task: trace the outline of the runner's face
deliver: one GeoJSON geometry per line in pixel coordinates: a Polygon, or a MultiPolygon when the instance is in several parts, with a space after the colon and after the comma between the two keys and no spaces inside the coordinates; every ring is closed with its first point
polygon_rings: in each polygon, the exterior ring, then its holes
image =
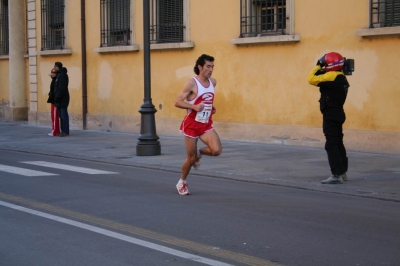
{"type": "Polygon", "coordinates": [[[207,78],[210,78],[212,74],[214,66],[214,63],[209,61],[206,61],[205,65],[202,68],[200,65],[200,74],[207,78]]]}

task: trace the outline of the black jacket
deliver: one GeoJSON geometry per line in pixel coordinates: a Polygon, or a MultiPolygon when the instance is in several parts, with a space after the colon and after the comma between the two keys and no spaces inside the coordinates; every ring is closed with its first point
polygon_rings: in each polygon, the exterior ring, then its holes
{"type": "Polygon", "coordinates": [[[50,86],[49,98],[48,97],[47,103],[51,103],[54,104],[55,98],[54,89],[55,85],[55,81],[56,77],[52,77],[52,80],[50,86]]]}
{"type": "Polygon", "coordinates": [[[55,81],[54,91],[55,95],[55,103],[53,103],[57,106],[55,107],[64,108],[68,107],[70,99],[70,97],[68,89],[69,79],[67,74],[67,70],[64,66],[62,69],[58,70],[57,75],[55,81]]]}
{"type": "Polygon", "coordinates": [[[320,108],[321,112],[334,110],[343,111],[343,106],[346,99],[349,86],[350,86],[344,73],[340,71],[332,71],[326,72],[322,70],[320,66],[316,65],[313,69],[309,74],[308,78],[308,82],[313,85],[318,86],[320,89],[321,97],[319,101],[320,103],[320,108]]]}

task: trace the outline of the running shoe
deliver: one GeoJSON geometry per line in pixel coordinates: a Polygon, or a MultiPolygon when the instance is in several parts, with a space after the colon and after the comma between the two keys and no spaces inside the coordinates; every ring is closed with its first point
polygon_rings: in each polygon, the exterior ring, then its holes
{"type": "Polygon", "coordinates": [[[197,156],[197,157],[194,164],[193,163],[193,168],[196,170],[198,170],[200,166],[200,160],[202,156],[201,155],[199,150],[197,156]]]}
{"type": "Polygon", "coordinates": [[[188,195],[190,194],[188,190],[188,186],[187,184],[182,182],[178,182],[178,184],[176,186],[177,189],[179,194],[182,195],[188,195]]]}
{"type": "Polygon", "coordinates": [[[321,181],[322,184],[342,184],[343,182],[342,175],[331,175],[330,177],[326,179],[321,181]]]}

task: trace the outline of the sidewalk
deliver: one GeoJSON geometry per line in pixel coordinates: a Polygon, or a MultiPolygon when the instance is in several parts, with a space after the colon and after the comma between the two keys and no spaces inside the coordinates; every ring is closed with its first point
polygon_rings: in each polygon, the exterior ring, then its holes
{"type": "MultiPolygon", "coordinates": [[[[218,157],[203,157],[200,170],[192,170],[189,176],[199,175],[220,178],[232,179],[325,192],[335,193],[387,200],[400,202],[400,155],[389,155],[354,152],[348,151],[349,162],[348,181],[339,185],[322,185],[320,181],[328,177],[330,173],[325,150],[313,148],[259,143],[222,141],[223,153],[218,157]]],[[[185,157],[184,138],[180,137],[159,136],[161,145],[161,156],[136,156],[137,134],[82,130],[72,130],[70,136],[62,138],[58,137],[51,137],[46,135],[52,130],[48,127],[36,126],[30,126],[25,122],[10,122],[0,121],[0,150],[9,150],[97,161],[176,172],[177,178],[170,186],[174,186],[180,175],[180,169],[185,157]]]]}

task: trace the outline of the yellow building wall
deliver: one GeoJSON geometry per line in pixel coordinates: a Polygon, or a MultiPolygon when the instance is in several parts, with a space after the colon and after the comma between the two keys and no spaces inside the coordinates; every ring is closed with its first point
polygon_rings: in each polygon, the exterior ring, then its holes
{"type": "MultiPolygon", "coordinates": [[[[355,29],[368,28],[369,18],[368,1],[338,1],[327,9],[323,1],[309,1],[296,2],[296,32],[301,34],[300,50],[298,53],[307,57],[300,57],[298,62],[309,62],[330,51],[336,51],[349,58],[355,58],[355,71],[353,75],[348,77],[351,86],[345,106],[345,110],[347,115],[346,128],[371,130],[400,132],[400,117],[392,114],[399,113],[399,107],[396,103],[400,96],[399,83],[395,73],[399,72],[400,66],[395,66],[400,57],[400,38],[383,38],[367,39],[355,36],[355,29]],[[303,10],[312,10],[315,12],[300,12],[303,10]]],[[[306,75],[309,68],[305,67],[301,74],[306,75]]],[[[305,85],[304,89],[310,86],[305,85]]]]}
{"type": "MultiPolygon", "coordinates": [[[[158,117],[181,118],[184,112],[172,106],[176,96],[187,80],[194,75],[192,70],[195,61],[200,54],[205,53],[216,56],[214,76],[218,82],[216,94],[216,106],[219,112],[214,118],[219,121],[270,124],[275,125],[295,125],[318,126],[322,123],[318,103],[319,95],[318,88],[307,84],[307,76],[317,59],[327,52],[336,51],[349,58],[354,58],[356,62],[356,70],[353,76],[348,77],[351,86],[345,107],[348,119],[344,127],[355,129],[393,131],[400,132],[399,118],[391,115],[399,111],[395,101],[399,98],[398,81],[395,74],[399,68],[396,64],[400,58],[398,50],[400,38],[380,38],[369,40],[355,36],[355,30],[368,27],[368,6],[366,2],[342,0],[330,7],[328,13],[321,11],[326,11],[326,4],[313,1],[295,2],[295,33],[301,35],[301,42],[294,44],[277,44],[239,47],[229,43],[229,39],[239,37],[239,4],[233,5],[230,0],[190,1],[190,40],[196,44],[193,50],[163,51],[152,51],[152,96],[155,107],[164,106],[157,114],[158,117]],[[221,18],[221,10],[225,14],[221,18]]],[[[127,86],[139,94],[137,98],[126,95],[136,107],[119,104],[115,113],[124,114],[130,110],[135,112],[141,105],[142,74],[142,51],[135,54],[120,55],[101,56],[104,61],[93,63],[101,66],[106,61],[116,60],[118,65],[109,65],[113,72],[120,72],[119,77],[123,79],[126,85],[121,87],[115,83],[117,94],[125,95],[127,86]],[[120,68],[131,68],[137,70],[127,76],[120,68]]],[[[143,7],[136,1],[138,17],[143,7]]],[[[138,23],[137,27],[139,33],[141,24],[138,23]]]]}
{"type": "MultiPolygon", "coordinates": [[[[10,107],[10,84],[9,73],[10,75],[9,66],[9,60],[8,58],[4,59],[4,58],[0,60],[0,119],[4,119],[5,117],[5,109],[3,108],[7,108],[10,107]]],[[[25,59],[25,69],[21,70],[20,74],[25,75],[26,83],[25,88],[23,88],[25,93],[26,105],[25,107],[29,107],[29,77],[28,70],[29,68],[27,59],[25,59]]]]}
{"type": "MultiPolygon", "coordinates": [[[[7,103],[9,100],[10,95],[9,92],[9,62],[10,61],[2,59],[4,60],[0,60],[0,74],[1,72],[0,80],[0,107],[4,107],[7,103]]],[[[5,114],[1,115],[0,113],[0,117],[1,119],[4,115],[5,114]]]]}
{"type": "Polygon", "coordinates": [[[87,72],[88,78],[87,82],[88,94],[88,110],[89,114],[133,115],[139,115],[138,111],[143,100],[143,56],[142,52],[115,53],[103,54],[94,52],[94,49],[100,47],[100,3],[85,9],[86,13],[88,25],[96,25],[87,28],[87,72]]]}
{"type": "MultiPolygon", "coordinates": [[[[400,38],[362,38],[355,35],[357,29],[368,28],[369,18],[369,1],[358,1],[338,0],[329,5],[326,1],[303,0],[294,2],[294,33],[300,35],[300,42],[288,44],[270,44],[238,46],[230,43],[231,39],[240,37],[240,1],[224,0],[189,0],[189,40],[196,44],[193,49],[151,51],[151,77],[152,101],[157,110],[156,121],[168,121],[157,125],[159,131],[164,132],[163,127],[172,124],[177,132],[180,121],[186,112],[174,106],[174,101],[187,80],[194,76],[193,69],[196,59],[203,53],[215,56],[215,66],[213,77],[217,79],[215,105],[217,109],[214,119],[225,132],[234,131],[237,125],[248,125],[249,130],[265,130],[262,125],[275,126],[285,134],[295,129],[306,138],[317,138],[322,142],[321,121],[318,100],[320,95],[317,87],[308,84],[307,75],[321,56],[334,50],[346,57],[355,59],[355,73],[347,78],[351,85],[345,107],[347,120],[343,127],[348,130],[358,130],[400,133],[400,106],[396,103],[400,97],[398,75],[400,71],[400,38]],[[318,133],[309,134],[316,127],[318,133]]],[[[86,1],[86,24],[88,116],[107,117],[110,121],[116,117],[131,117],[137,133],[139,110],[144,98],[143,64],[143,10],[142,1],[133,0],[134,39],[132,43],[141,45],[141,50],[133,52],[98,53],[93,50],[100,46],[100,3],[86,1]]],[[[56,61],[61,61],[68,69],[71,99],[69,113],[79,118],[82,113],[82,81],[80,0],[67,0],[67,28],[68,48],[72,49],[72,55],[58,56],[38,56],[38,112],[47,112],[50,106],[46,103],[50,80],[48,74],[56,61]]],[[[243,140],[252,140],[251,135],[244,126],[235,133],[244,135],[243,140]]],[[[40,2],[36,1],[37,15],[40,19],[40,2]]],[[[36,46],[41,47],[40,37],[36,46]]],[[[39,26],[36,34],[41,34],[39,26]]]]}
{"type": "MultiPolygon", "coordinates": [[[[72,49],[72,55],[48,55],[44,56],[40,55],[37,56],[37,75],[38,97],[38,112],[49,112],[50,108],[50,104],[47,101],[50,88],[51,79],[49,75],[51,70],[54,66],[54,62],[61,61],[68,71],[69,81],[69,91],[71,99],[68,109],[69,113],[78,115],[82,113],[82,65],[81,60],[82,56],[81,49],[81,40],[80,23],[81,19],[79,10],[80,4],[80,0],[69,0],[65,2],[67,11],[65,20],[67,35],[67,48],[72,49]]],[[[37,33],[37,50],[40,51],[41,47],[41,29],[40,24],[41,12],[40,1],[36,1],[37,33]]]]}

